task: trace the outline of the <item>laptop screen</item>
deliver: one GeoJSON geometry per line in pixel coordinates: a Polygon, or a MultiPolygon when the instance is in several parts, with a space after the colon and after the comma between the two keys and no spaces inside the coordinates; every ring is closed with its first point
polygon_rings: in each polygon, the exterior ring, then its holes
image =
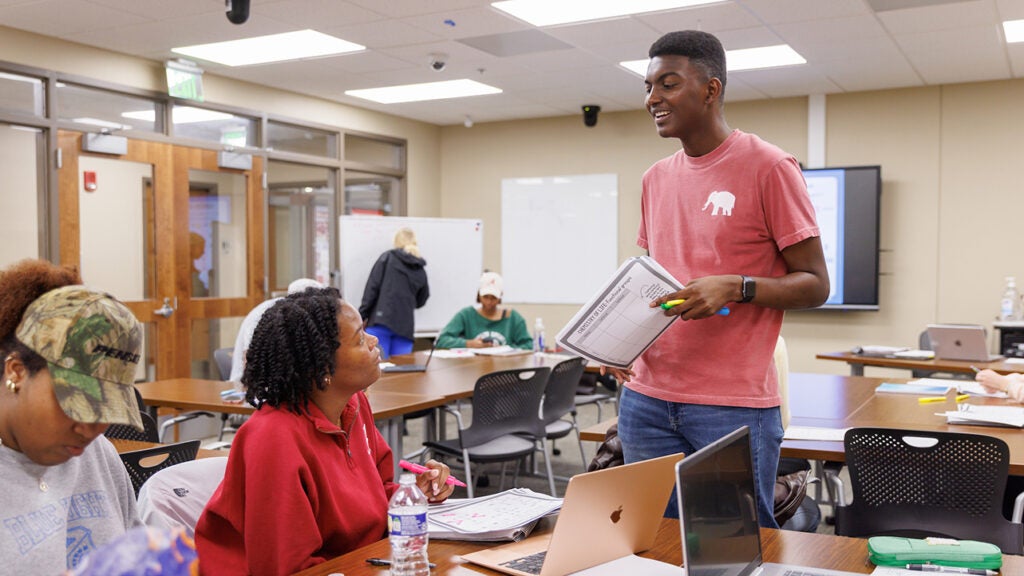
{"type": "Polygon", "coordinates": [[[761,564],[760,536],[756,513],[756,497],[748,428],[743,427],[687,457],[677,464],[677,484],[684,563],[688,576],[742,576],[750,573],[761,564]]]}

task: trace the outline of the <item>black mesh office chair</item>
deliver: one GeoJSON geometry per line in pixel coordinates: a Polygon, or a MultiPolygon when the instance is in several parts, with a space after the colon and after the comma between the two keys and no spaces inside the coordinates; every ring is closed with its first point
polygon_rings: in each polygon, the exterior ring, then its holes
{"type": "Polygon", "coordinates": [[[144,427],[143,431],[139,431],[131,426],[122,424],[114,424],[108,427],[104,434],[109,438],[121,439],[159,443],[159,433],[157,423],[150,414],[146,412],[144,402],[137,388],[133,388],[144,427]]]}
{"type": "Polygon", "coordinates": [[[586,358],[570,358],[555,365],[548,379],[543,402],[542,416],[545,426],[546,438],[552,441],[552,448],[556,439],[568,436],[571,432],[575,431],[582,461],[584,471],[588,465],[582,443],[579,437],[579,432],[575,409],[576,392],[580,378],[583,373],[587,363],[586,358]]]}
{"type": "Polygon", "coordinates": [[[120,455],[131,479],[136,495],[144,482],[158,471],[179,463],[195,460],[200,446],[200,440],[192,440],[184,442],[159,446],[146,449],[122,453],[120,455]]]}
{"type": "MultiPolygon", "coordinates": [[[[525,459],[533,454],[537,442],[541,442],[551,493],[556,494],[547,446],[545,426],[540,417],[540,407],[551,368],[541,367],[494,372],[480,377],[475,384],[472,402],[472,425],[464,427],[460,412],[449,407],[444,408],[455,416],[459,426],[458,439],[431,441],[423,443],[432,453],[455,457],[463,461],[468,494],[472,498],[474,485],[470,467],[471,462],[506,462],[525,459]]],[[[503,464],[501,480],[502,488],[504,483],[505,469],[503,464]]]]}
{"type": "Polygon", "coordinates": [[[849,469],[854,501],[847,505],[842,494],[836,510],[836,534],[850,536],[891,535],[909,537],[937,536],[950,538],[991,542],[1008,554],[1024,554],[1024,525],[1020,523],[1021,503],[1014,510],[1014,521],[1006,520],[1001,511],[1009,464],[1009,449],[1005,442],[997,438],[974,434],[871,428],[854,428],[847,431],[844,439],[846,463],[849,469]]]}

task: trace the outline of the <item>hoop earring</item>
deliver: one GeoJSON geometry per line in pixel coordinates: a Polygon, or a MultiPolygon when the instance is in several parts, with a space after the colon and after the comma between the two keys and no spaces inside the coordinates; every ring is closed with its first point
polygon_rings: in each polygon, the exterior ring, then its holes
{"type": "Polygon", "coordinates": [[[5,383],[6,387],[13,393],[16,393],[18,388],[17,389],[17,384],[11,379],[7,379],[5,383]]]}

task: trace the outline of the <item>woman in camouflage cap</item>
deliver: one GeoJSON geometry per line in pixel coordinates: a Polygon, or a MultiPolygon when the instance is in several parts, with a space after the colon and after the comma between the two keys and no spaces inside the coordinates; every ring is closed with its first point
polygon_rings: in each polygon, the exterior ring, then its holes
{"type": "Polygon", "coordinates": [[[0,555],[4,560],[4,569],[16,574],[57,574],[75,566],[91,551],[139,524],[132,486],[115,448],[104,438],[99,438],[111,422],[142,426],[132,388],[140,340],[139,324],[125,307],[110,296],[78,285],[81,281],[76,270],[29,259],[0,272],[0,357],[3,361],[3,374],[0,380],[0,482],[6,489],[0,492],[0,555]]]}

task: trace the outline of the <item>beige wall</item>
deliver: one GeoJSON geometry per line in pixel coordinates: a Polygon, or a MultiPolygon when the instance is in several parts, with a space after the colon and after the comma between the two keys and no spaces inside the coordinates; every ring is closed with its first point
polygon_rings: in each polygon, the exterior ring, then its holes
{"type": "MultiPolygon", "coordinates": [[[[1024,276],[1024,259],[1018,257],[1014,223],[1024,214],[1024,201],[1017,172],[1024,151],[1019,134],[1024,133],[1024,81],[1013,81],[833,95],[827,97],[826,159],[829,166],[881,164],[883,177],[881,244],[880,312],[788,312],[783,330],[794,371],[846,373],[846,365],[813,359],[817,352],[852,348],[860,344],[916,345],[918,334],[929,321],[991,324],[1006,275],[1024,276]]],[[[618,173],[620,185],[618,259],[640,253],[635,244],[641,174],[651,163],[678,150],[678,142],[659,139],[644,112],[603,113],[596,128],[585,128],[579,116],[442,128],[441,209],[443,217],[480,217],[486,222],[485,266],[500,271],[500,182],[502,178],[606,172],[618,173]]],[[[730,103],[725,109],[730,126],[755,133],[789,151],[802,161],[807,159],[807,98],[730,103]]],[[[531,326],[533,316],[542,316],[550,332],[557,331],[571,316],[576,307],[517,304],[531,326]]]]}

